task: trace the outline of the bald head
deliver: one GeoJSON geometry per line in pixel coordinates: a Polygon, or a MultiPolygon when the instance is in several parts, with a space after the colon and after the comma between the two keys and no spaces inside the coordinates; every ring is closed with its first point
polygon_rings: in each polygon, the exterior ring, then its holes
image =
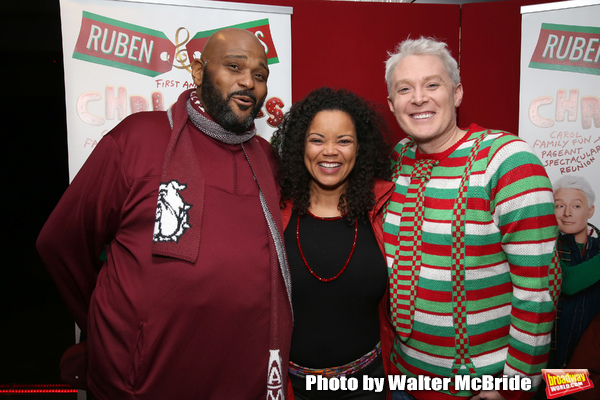
{"type": "Polygon", "coordinates": [[[209,38],[204,47],[200,59],[195,59],[192,64],[192,76],[197,87],[197,94],[206,112],[218,123],[226,129],[236,133],[241,133],[252,127],[254,120],[260,111],[267,94],[267,81],[269,73],[268,62],[263,45],[250,31],[234,28],[228,28],[216,32],[209,38]]]}
{"type": "Polygon", "coordinates": [[[264,60],[263,60],[265,68],[268,68],[267,58],[263,46],[253,33],[247,30],[236,28],[227,28],[218,31],[211,35],[205,45],[202,52],[201,58],[205,63],[226,49],[231,51],[237,48],[242,51],[255,51],[263,56],[264,60]]]}

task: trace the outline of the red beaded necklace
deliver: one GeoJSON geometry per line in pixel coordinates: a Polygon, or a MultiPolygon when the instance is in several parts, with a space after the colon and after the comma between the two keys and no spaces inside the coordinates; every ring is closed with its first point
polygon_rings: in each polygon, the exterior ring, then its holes
{"type": "MultiPolygon", "coordinates": [[[[347,267],[356,247],[358,227],[358,219],[355,223],[353,244],[349,256],[341,270],[334,276],[329,278],[323,278],[319,276],[312,270],[307,261],[301,248],[299,236],[300,216],[298,216],[297,222],[296,235],[298,248],[302,259],[310,274],[320,281],[324,282],[328,282],[332,281],[336,279],[344,272],[347,267]]],[[[330,221],[339,219],[342,217],[320,217],[316,216],[309,212],[308,212],[311,216],[317,219],[326,221],[330,221]]]]}

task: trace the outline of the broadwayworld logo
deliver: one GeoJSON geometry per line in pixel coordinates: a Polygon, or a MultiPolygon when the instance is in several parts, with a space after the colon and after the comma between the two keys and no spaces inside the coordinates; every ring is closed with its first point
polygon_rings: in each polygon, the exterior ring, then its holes
{"type": "Polygon", "coordinates": [[[546,383],[546,394],[548,399],[551,399],[567,395],[584,390],[593,388],[594,386],[589,377],[588,369],[567,369],[563,370],[559,369],[542,369],[543,377],[546,383]]]}
{"type": "Polygon", "coordinates": [[[600,75],[600,27],[589,27],[543,23],[540,32],[537,44],[529,64],[530,68],[565,71],[590,74],[600,75]]]}

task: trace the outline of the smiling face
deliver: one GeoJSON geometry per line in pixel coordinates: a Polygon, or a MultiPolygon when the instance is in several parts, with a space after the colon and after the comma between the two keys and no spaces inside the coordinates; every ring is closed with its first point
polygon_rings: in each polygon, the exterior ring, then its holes
{"type": "Polygon", "coordinates": [[[316,114],[306,134],[304,160],[307,169],[312,178],[311,185],[311,192],[315,193],[330,192],[335,192],[339,195],[344,193],[349,175],[354,167],[358,151],[358,141],[354,124],[350,116],[345,112],[337,110],[321,111],[316,114]]]}
{"type": "Polygon", "coordinates": [[[557,190],[554,195],[555,199],[555,215],[557,219],[558,225],[561,232],[574,235],[577,243],[585,243],[587,236],[587,220],[592,217],[594,213],[594,206],[589,206],[584,193],[578,189],[568,189],[562,188],[557,190]]]}
{"type": "Polygon", "coordinates": [[[388,102],[390,109],[394,114],[398,123],[405,133],[413,138],[421,151],[425,153],[437,153],[448,149],[460,139],[464,133],[457,127],[456,116],[456,109],[462,101],[463,91],[460,82],[455,88],[442,62],[436,55],[409,55],[402,59],[395,68],[391,78],[392,88],[388,102]]]}
{"type": "Polygon", "coordinates": [[[207,43],[202,53],[201,60],[195,60],[192,64],[192,74],[195,83],[198,87],[197,91],[198,97],[207,113],[220,125],[226,129],[238,133],[243,133],[251,127],[267,95],[267,81],[269,73],[268,64],[264,50],[261,44],[251,32],[239,29],[225,29],[214,34],[207,43]]]}

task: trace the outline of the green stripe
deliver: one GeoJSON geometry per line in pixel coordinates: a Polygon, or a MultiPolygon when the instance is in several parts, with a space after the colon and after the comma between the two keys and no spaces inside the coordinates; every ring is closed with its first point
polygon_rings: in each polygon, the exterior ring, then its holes
{"type": "Polygon", "coordinates": [[[530,68],[561,71],[568,72],[585,73],[595,75],[600,75],[600,68],[591,68],[576,66],[570,66],[559,64],[548,64],[544,63],[530,62],[529,67],[530,68]]]}
{"type": "MultiPolygon", "coordinates": [[[[528,243],[532,237],[544,238],[548,240],[555,238],[558,234],[556,226],[549,226],[544,228],[536,229],[526,229],[521,231],[517,231],[511,232],[505,235],[504,242],[509,242],[511,241],[517,243],[519,242],[524,243],[528,243]]],[[[532,214],[535,216],[536,211],[544,207],[532,206],[532,214]]],[[[537,217],[543,217],[549,214],[541,213],[543,214],[537,215],[537,217]]]]}
{"type": "MultiPolygon", "coordinates": [[[[488,341],[479,345],[474,345],[470,344],[470,349],[472,353],[476,354],[481,353],[492,350],[498,349],[504,347],[508,342],[507,338],[499,338],[499,339],[488,341]]],[[[477,372],[484,374],[478,367],[477,372]]],[[[471,334],[471,329],[469,329],[469,333],[471,334]]]]}
{"type": "Polygon", "coordinates": [[[600,34],[600,27],[591,27],[571,25],[566,25],[547,23],[542,23],[542,29],[551,30],[555,30],[568,32],[585,33],[600,34]]]}
{"type": "MultiPolygon", "coordinates": [[[[467,303],[466,310],[470,313],[485,310],[505,304],[510,304],[512,296],[511,292],[498,295],[483,299],[477,300],[468,300],[467,303]]],[[[468,293],[467,296],[468,299],[468,293]]]]}
{"type": "Polygon", "coordinates": [[[247,29],[269,24],[268,18],[233,25],[205,31],[197,32],[192,39],[196,39],[209,37],[216,32],[226,28],[232,28],[247,29]]]}
{"type": "Polygon", "coordinates": [[[83,11],[83,18],[90,19],[99,22],[134,31],[148,35],[153,36],[160,38],[168,39],[163,32],[133,24],[128,23],[103,16],[86,11],[83,11]]]}

